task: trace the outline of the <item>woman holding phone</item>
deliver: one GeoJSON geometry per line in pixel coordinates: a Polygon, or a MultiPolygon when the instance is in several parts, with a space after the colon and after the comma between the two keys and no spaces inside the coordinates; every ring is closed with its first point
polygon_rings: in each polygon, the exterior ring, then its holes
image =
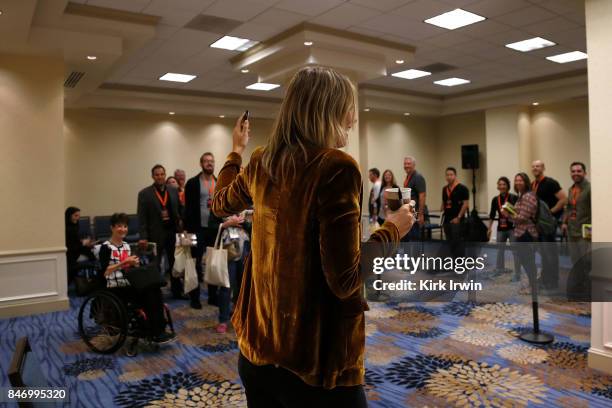
{"type": "MultiPolygon", "coordinates": [[[[358,165],[353,158],[339,149],[347,144],[349,131],[355,123],[355,89],[346,77],[329,68],[307,67],[297,72],[288,87],[272,132],[265,147],[256,149],[241,173],[242,155],[249,140],[249,122],[239,118],[233,132],[233,148],[220,172],[211,210],[219,217],[241,212],[252,204],[254,208],[250,255],[246,262],[240,295],[232,319],[240,349],[238,368],[246,393],[249,407],[309,407],[318,406],[367,407],[364,384],[365,311],[368,307],[362,294],[364,278],[360,272],[362,179],[358,165]]],[[[389,213],[383,226],[372,234],[371,241],[382,243],[396,243],[408,232],[414,221],[413,211],[405,204],[397,212],[389,213]]]]}

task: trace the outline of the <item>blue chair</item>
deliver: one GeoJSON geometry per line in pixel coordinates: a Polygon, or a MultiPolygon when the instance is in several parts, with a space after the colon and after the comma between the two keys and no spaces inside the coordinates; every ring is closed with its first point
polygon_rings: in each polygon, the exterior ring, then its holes
{"type": "Polygon", "coordinates": [[[102,241],[107,239],[111,237],[110,220],[111,216],[95,216],[94,219],[94,228],[95,236],[96,240],[102,241]]]}
{"type": "Polygon", "coordinates": [[[139,232],[139,223],[137,214],[130,214],[132,215],[128,215],[128,234],[125,239],[126,242],[131,243],[136,242],[140,239],[139,232]]]}
{"type": "Polygon", "coordinates": [[[92,233],[91,222],[90,217],[86,216],[84,216],[79,219],[79,238],[84,239],[82,238],[93,237],[92,233]]]}

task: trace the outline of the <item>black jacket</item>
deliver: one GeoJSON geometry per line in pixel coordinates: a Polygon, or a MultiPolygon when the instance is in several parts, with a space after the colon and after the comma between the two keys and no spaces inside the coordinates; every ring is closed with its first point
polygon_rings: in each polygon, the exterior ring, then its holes
{"type": "MultiPolygon", "coordinates": [[[[189,179],[185,186],[185,217],[184,222],[185,230],[189,232],[194,233],[202,229],[201,224],[200,201],[200,180],[201,172],[199,174],[189,179]]],[[[210,211],[209,223],[208,228],[212,228],[217,229],[222,220],[216,216],[210,211]]],[[[213,178],[216,182],[216,179],[213,175],[213,178]]]]}
{"type": "MultiPolygon", "coordinates": [[[[141,190],[138,195],[138,214],[140,239],[146,240],[160,244],[164,242],[167,235],[167,230],[163,223],[161,215],[162,207],[155,193],[155,187],[152,185],[141,190]]],[[[169,204],[171,230],[177,232],[180,218],[179,213],[179,201],[177,188],[167,187],[169,204]]]]}

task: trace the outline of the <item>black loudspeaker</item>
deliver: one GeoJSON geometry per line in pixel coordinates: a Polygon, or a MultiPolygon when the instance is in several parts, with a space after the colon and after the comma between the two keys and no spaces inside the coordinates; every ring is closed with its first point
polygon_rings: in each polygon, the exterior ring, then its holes
{"type": "Polygon", "coordinates": [[[479,152],[478,145],[461,145],[462,167],[464,169],[479,169],[479,152]]]}

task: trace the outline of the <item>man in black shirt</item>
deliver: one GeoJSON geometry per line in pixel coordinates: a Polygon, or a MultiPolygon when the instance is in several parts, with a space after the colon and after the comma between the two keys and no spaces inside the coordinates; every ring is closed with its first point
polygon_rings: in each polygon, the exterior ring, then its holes
{"type": "Polygon", "coordinates": [[[166,174],[165,169],[162,165],[158,164],[151,169],[151,175],[154,181],[153,185],[147,187],[141,190],[138,195],[138,214],[140,239],[139,244],[144,247],[149,241],[157,244],[157,260],[162,276],[166,271],[161,271],[161,260],[164,253],[168,261],[168,271],[171,279],[171,289],[173,297],[177,299],[187,299],[182,294],[183,289],[180,279],[173,277],[171,272],[174,265],[174,256],[176,236],[180,224],[178,191],[174,188],[166,186],[166,174]]]}
{"type": "MultiPolygon", "coordinates": [[[[534,180],[531,187],[539,199],[545,202],[558,221],[562,214],[567,201],[567,196],[557,181],[544,175],[545,169],[545,165],[541,160],[537,160],[532,163],[532,172],[534,180]]],[[[543,244],[545,245],[542,249],[543,267],[541,279],[542,286],[546,289],[554,289],[558,287],[559,275],[559,252],[558,247],[554,244],[543,244]]],[[[541,235],[539,238],[540,242],[556,243],[556,233],[551,234],[541,235]]]]}
{"type": "Polygon", "coordinates": [[[453,167],[447,167],[445,175],[447,184],[443,189],[441,210],[444,216],[443,226],[447,241],[449,241],[452,256],[461,256],[462,251],[460,247],[461,240],[463,239],[463,233],[465,217],[468,211],[469,205],[469,191],[466,186],[458,182],[456,175],[456,169],[453,167]]]}
{"type": "Polygon", "coordinates": [[[402,238],[402,241],[413,241],[422,239],[422,235],[421,231],[423,228],[425,223],[426,203],[426,183],[425,179],[416,169],[416,161],[414,157],[408,156],[404,160],[404,169],[406,173],[406,177],[403,184],[403,187],[411,189],[411,199],[415,201],[416,205],[415,209],[418,214],[417,222],[413,226],[408,234],[402,238]]]}

